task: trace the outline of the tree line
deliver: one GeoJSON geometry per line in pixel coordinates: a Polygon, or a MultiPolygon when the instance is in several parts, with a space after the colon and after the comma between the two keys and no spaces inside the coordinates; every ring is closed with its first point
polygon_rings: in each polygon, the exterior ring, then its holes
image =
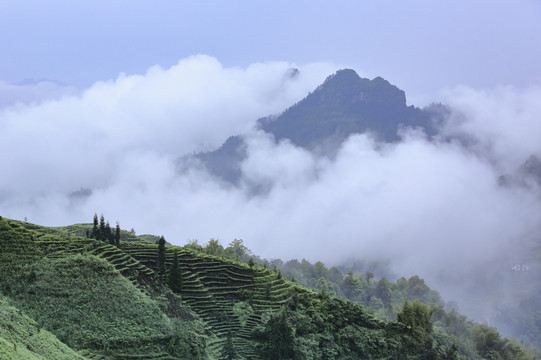
{"type": "Polygon", "coordinates": [[[93,219],[93,226],[91,231],[87,230],[86,235],[87,237],[102,241],[118,247],[120,244],[120,228],[119,223],[117,220],[115,230],[113,231],[110,225],[109,221],[106,221],[102,213],[100,217],[98,223],[98,217],[95,212],[93,219]]]}
{"type": "MultiPolygon", "coordinates": [[[[422,345],[423,359],[500,359],[504,360],[531,359],[530,355],[519,342],[502,337],[496,329],[484,324],[475,323],[456,311],[457,304],[452,302],[445,304],[438,292],[432,289],[416,274],[407,279],[402,277],[393,282],[384,277],[378,279],[372,271],[345,270],[345,266],[327,268],[320,260],[313,264],[304,259],[300,261],[294,259],[285,262],[279,259],[265,260],[255,255],[244,245],[242,240],[236,239],[226,247],[222,246],[218,240],[212,239],[205,245],[200,245],[196,240],[184,246],[189,249],[232,260],[259,265],[273,270],[277,274],[312,289],[319,290],[319,298],[335,301],[340,298],[350,300],[352,304],[359,305],[368,313],[385,320],[397,320],[408,327],[415,342],[422,345]],[[438,338],[444,339],[448,346],[438,346],[438,338]],[[433,325],[437,328],[434,334],[433,325]]],[[[256,330],[254,339],[258,342],[257,351],[263,359],[297,359],[306,358],[302,341],[314,341],[314,337],[326,337],[336,331],[307,335],[309,339],[296,336],[288,338],[289,333],[299,334],[302,330],[299,324],[306,322],[311,315],[285,309],[272,315],[270,320],[256,330]]],[[[323,324],[331,323],[331,318],[323,324]]],[[[340,342],[339,338],[335,338],[334,342],[340,342]]],[[[311,332],[309,325],[306,333],[311,332]]],[[[378,270],[376,265],[374,271],[378,270]]]]}

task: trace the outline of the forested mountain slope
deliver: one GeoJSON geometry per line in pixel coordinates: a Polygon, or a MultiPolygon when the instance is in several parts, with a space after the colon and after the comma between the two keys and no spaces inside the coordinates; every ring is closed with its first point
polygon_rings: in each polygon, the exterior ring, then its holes
{"type": "MultiPolygon", "coordinates": [[[[0,290],[5,299],[0,302],[2,314],[16,314],[26,323],[53,334],[69,348],[62,345],[51,335],[44,333],[51,347],[59,350],[49,354],[47,359],[63,359],[64,354],[74,350],[82,357],[93,359],[408,359],[435,358],[447,359],[472,358],[529,358],[520,346],[496,336],[479,348],[459,343],[442,329],[433,326],[431,319],[433,311],[428,306],[415,302],[406,303],[399,315],[399,321],[381,321],[368,314],[363,307],[323,292],[314,292],[284,278],[281,274],[250,262],[246,264],[202,253],[189,247],[182,248],[161,244],[145,244],[123,241],[118,247],[97,239],[62,234],[62,229],[52,229],[7,219],[0,219],[0,290]],[[175,268],[180,268],[181,277],[172,282],[175,268]]],[[[2,322],[0,329],[2,351],[11,355],[13,344],[34,346],[29,337],[42,334],[37,329],[27,336],[8,322],[2,322]]]]}

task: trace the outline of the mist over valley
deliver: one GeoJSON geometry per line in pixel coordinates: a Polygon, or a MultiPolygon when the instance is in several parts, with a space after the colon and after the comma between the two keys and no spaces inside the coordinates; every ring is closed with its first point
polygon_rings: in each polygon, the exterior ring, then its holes
{"type": "Polygon", "coordinates": [[[489,359],[528,359],[541,352],[541,261],[541,87],[539,80],[541,9],[535,0],[513,5],[487,3],[442,5],[367,5],[346,1],[339,6],[320,4],[307,9],[299,4],[239,5],[175,3],[167,1],[158,5],[135,4],[131,7],[85,3],[76,8],[66,4],[0,5],[0,32],[11,35],[0,39],[4,52],[0,74],[0,245],[0,318],[14,319],[26,329],[0,324],[0,356],[16,356],[27,350],[59,358],[145,356],[153,358],[353,358],[402,358],[489,359]],[[78,333],[68,337],[77,316],[69,311],[56,323],[52,311],[38,312],[39,295],[45,305],[86,313],[103,312],[95,324],[85,317],[78,333]],[[116,308],[89,301],[88,281],[103,291],[110,280],[116,308]],[[148,329],[120,308],[123,301],[150,323],[148,329]],[[274,327],[293,334],[290,340],[273,338],[274,327]],[[108,331],[125,323],[129,331],[118,338],[108,331]],[[46,331],[30,344],[33,322],[46,331]],[[273,346],[290,341],[290,349],[275,356],[273,346]],[[335,320],[333,329],[322,330],[325,316],[335,320]],[[28,33],[26,23],[44,31],[28,33]]]}

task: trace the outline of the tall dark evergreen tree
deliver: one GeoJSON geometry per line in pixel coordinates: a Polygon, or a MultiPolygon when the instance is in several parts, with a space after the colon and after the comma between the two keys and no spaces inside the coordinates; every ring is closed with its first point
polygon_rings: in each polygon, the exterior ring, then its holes
{"type": "Polygon", "coordinates": [[[165,280],[164,279],[165,273],[165,261],[166,257],[165,252],[165,237],[161,236],[158,242],[158,259],[157,257],[158,273],[161,281],[165,280]]]}
{"type": "Polygon", "coordinates": [[[98,217],[96,213],[94,214],[93,223],[93,227],[91,235],[92,238],[99,239],[98,221],[98,217]]]}
{"type": "Polygon", "coordinates": [[[414,337],[421,343],[423,342],[432,331],[433,326],[432,323],[432,316],[436,309],[431,308],[425,304],[423,304],[416,300],[409,302],[406,300],[403,305],[402,311],[397,314],[397,321],[407,325],[411,330],[414,337]]]}
{"type": "Polygon", "coordinates": [[[115,239],[115,244],[118,248],[120,245],[120,228],[118,220],[116,224],[115,239]]]}
{"type": "Polygon", "coordinates": [[[102,213],[100,217],[99,230],[99,240],[106,241],[106,232],[105,227],[106,227],[104,215],[102,213]]]}
{"type": "Polygon", "coordinates": [[[112,245],[114,245],[114,235],[110,226],[109,222],[107,220],[105,228],[105,241],[112,245]]]}
{"type": "Polygon", "coordinates": [[[169,286],[174,293],[180,293],[182,289],[182,277],[181,270],[178,257],[178,250],[175,250],[174,254],[173,263],[170,269],[169,277],[168,280],[169,286]]]}

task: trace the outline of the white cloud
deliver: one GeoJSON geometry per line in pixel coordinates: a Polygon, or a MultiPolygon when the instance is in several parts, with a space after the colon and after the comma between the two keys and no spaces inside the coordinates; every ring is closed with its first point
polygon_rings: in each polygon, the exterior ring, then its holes
{"type": "Polygon", "coordinates": [[[254,64],[245,69],[223,67],[216,59],[206,56],[196,56],[182,60],[168,70],[152,66],[145,75],[119,76],[115,81],[99,82],[79,95],[26,106],[11,107],[0,110],[0,128],[3,138],[0,149],[5,154],[10,154],[0,181],[0,192],[12,194],[18,193],[30,196],[51,192],[66,193],[83,186],[95,189],[113,185],[116,173],[127,156],[149,152],[164,156],[179,156],[186,153],[219,146],[228,136],[248,131],[259,117],[278,112],[303,97],[331,71],[331,65],[313,64],[301,67],[301,75],[294,79],[285,79],[284,75],[293,64],[279,63],[254,64]]]}
{"type": "Polygon", "coordinates": [[[541,97],[541,87],[535,86],[524,88],[517,88],[509,86],[502,86],[486,90],[478,90],[463,86],[444,91],[445,102],[452,107],[457,115],[457,119],[447,130],[451,133],[465,133],[475,136],[479,141],[480,151],[489,151],[491,155],[504,170],[510,171],[527,157],[534,154],[541,155],[541,97]]]}

